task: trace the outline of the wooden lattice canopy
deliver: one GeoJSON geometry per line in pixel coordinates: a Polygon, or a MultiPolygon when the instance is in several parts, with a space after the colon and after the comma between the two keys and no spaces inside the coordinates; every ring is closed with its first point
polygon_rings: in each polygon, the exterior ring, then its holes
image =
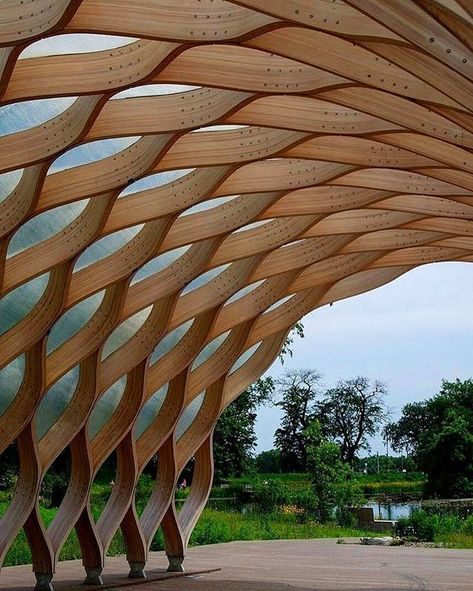
{"type": "Polygon", "coordinates": [[[30,542],[39,588],[47,590],[62,544],[75,527],[89,580],[98,580],[108,546],[121,526],[133,574],[140,575],[156,528],[162,525],[172,569],[180,567],[191,531],[205,503],[212,480],[212,431],[220,412],[272,363],[293,323],[318,306],[378,287],[419,265],[442,260],[473,261],[473,83],[473,0],[56,0],[3,0],[0,5],[0,182],[0,296],[0,452],[16,440],[20,461],[19,480],[9,508],[0,520],[0,559],[23,526],[30,542]],[[72,460],[70,486],[53,522],[46,529],[38,512],[39,487],[52,462],[68,447],[72,460]],[[89,507],[89,488],[102,463],[114,452],[117,458],[116,484],[100,519],[95,523],[89,507]],[[154,455],[158,454],[157,486],[139,518],[132,497],[138,476],[154,455]],[[177,478],[191,456],[197,459],[191,494],[178,513],[173,501],[177,478]]]}

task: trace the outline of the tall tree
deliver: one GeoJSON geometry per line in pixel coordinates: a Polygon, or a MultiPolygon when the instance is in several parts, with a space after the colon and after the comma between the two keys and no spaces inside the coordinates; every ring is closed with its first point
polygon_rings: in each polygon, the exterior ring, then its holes
{"type": "Polygon", "coordinates": [[[376,434],[380,429],[388,414],[385,404],[385,398],[387,394],[387,388],[382,382],[369,380],[367,377],[359,376],[352,379],[339,381],[335,387],[327,390],[324,395],[323,399],[317,406],[316,415],[321,424],[325,436],[340,445],[342,458],[352,465],[358,452],[368,446],[368,437],[376,434]]]}
{"type": "Polygon", "coordinates": [[[281,455],[279,450],[275,449],[271,449],[260,453],[256,456],[256,468],[258,473],[269,474],[275,474],[281,472],[281,455]]]}
{"type": "Polygon", "coordinates": [[[427,475],[427,493],[447,497],[473,496],[473,379],[463,381],[457,380],[453,382],[443,381],[440,393],[425,401],[406,405],[399,420],[386,425],[385,434],[389,439],[394,450],[399,451],[406,450],[414,454],[419,466],[427,475]]]}
{"type": "Polygon", "coordinates": [[[362,496],[362,490],[356,485],[353,470],[342,458],[340,446],[333,442],[329,441],[324,437],[322,428],[318,420],[313,420],[305,431],[307,446],[307,468],[312,480],[312,488],[318,521],[324,522],[330,519],[336,511],[337,519],[341,525],[350,525],[352,520],[350,508],[356,506],[362,496]]]}
{"type": "MultiPolygon", "coordinates": [[[[218,420],[214,433],[214,457],[215,477],[217,481],[228,476],[239,476],[250,469],[254,461],[253,454],[256,442],[255,426],[258,408],[270,400],[274,390],[274,381],[268,376],[258,380],[228,406],[218,420]]],[[[297,322],[289,332],[279,355],[279,359],[283,363],[286,356],[292,356],[292,347],[295,337],[304,337],[302,322],[297,322]]]]}
{"type": "Polygon", "coordinates": [[[281,466],[284,471],[305,471],[307,463],[306,438],[304,432],[314,417],[315,400],[320,393],[320,375],[317,371],[306,369],[288,370],[280,379],[275,382],[278,399],[274,404],[284,411],[280,426],[275,432],[274,441],[276,448],[280,450],[281,456],[281,466]]]}
{"type": "Polygon", "coordinates": [[[257,439],[255,431],[255,424],[258,407],[268,400],[275,386],[271,377],[260,378],[260,379],[232,402],[220,417],[215,428],[213,440],[214,450],[214,464],[215,478],[217,482],[228,476],[240,476],[251,469],[253,458],[253,452],[257,439]]]}

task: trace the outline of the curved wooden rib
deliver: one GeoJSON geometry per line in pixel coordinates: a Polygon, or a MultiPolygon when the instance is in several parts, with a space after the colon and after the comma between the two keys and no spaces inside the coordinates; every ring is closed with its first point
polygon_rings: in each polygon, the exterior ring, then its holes
{"type": "Polygon", "coordinates": [[[97,582],[109,545],[118,528],[123,532],[131,576],[142,576],[155,531],[161,524],[172,569],[181,569],[189,538],[206,500],[213,476],[212,434],[218,415],[274,361],[289,329],[301,316],[324,304],[373,289],[420,265],[443,260],[473,262],[473,79],[472,12],[467,1],[415,0],[152,0],[61,0],[56,2],[4,0],[0,17],[0,117],[14,116],[0,142],[0,306],[9,305],[17,322],[0,328],[0,369],[9,380],[10,363],[24,354],[24,374],[18,391],[0,419],[0,451],[16,441],[20,455],[20,476],[10,506],[0,521],[0,559],[23,526],[32,549],[34,572],[50,580],[63,544],[72,529],[76,529],[89,582],[97,582]],[[73,462],[68,490],[52,523],[46,529],[39,515],[38,492],[47,469],[67,446],[73,462]],[[80,377],[61,414],[38,440],[38,405],[51,387],[76,367],[80,377]],[[90,509],[90,487],[101,465],[114,452],[119,464],[115,487],[96,524],[90,509]],[[68,53],[71,32],[129,36],[130,42],[108,50],[102,42],[90,53],[68,53]],[[32,100],[72,96],[69,106],[49,120],[15,129],[23,114],[45,106],[32,100]],[[153,456],[158,456],[157,484],[140,516],[133,499],[139,476],[153,456]],[[180,511],[175,508],[174,489],[181,470],[192,456],[196,461],[191,493],[180,511]],[[120,380],[127,382],[116,408],[108,410],[97,432],[93,410],[106,403],[106,390],[120,380]],[[110,154],[102,141],[136,137],[115,153],[77,164],[80,153],[110,154]],[[191,402],[203,394],[200,410],[180,436],[191,402]],[[68,206],[85,200],[80,213],[59,225],[68,206]],[[153,396],[168,390],[156,416],[148,415],[153,396]],[[158,84],[193,84],[198,88],[170,93],[158,84]],[[50,39],[66,52],[40,56],[50,39]],[[41,297],[30,300],[38,282],[47,283],[41,297]]]}

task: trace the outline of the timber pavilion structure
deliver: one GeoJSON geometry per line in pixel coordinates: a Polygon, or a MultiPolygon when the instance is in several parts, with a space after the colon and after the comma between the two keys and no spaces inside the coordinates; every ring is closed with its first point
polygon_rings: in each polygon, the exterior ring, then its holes
{"type": "Polygon", "coordinates": [[[181,570],[189,538],[207,500],[213,477],[212,432],[221,411],[272,364],[293,324],[320,306],[376,288],[420,265],[442,261],[473,261],[473,2],[464,0],[2,0],[0,10],[0,453],[14,443],[19,457],[18,482],[8,507],[0,519],[0,560],[23,527],[31,549],[38,590],[51,589],[59,553],[73,528],[77,532],[87,581],[99,584],[107,550],[116,532],[121,529],[131,576],[144,576],[150,546],[158,526],[163,529],[170,570],[181,570]],[[71,461],[70,485],[51,523],[46,528],[39,511],[40,485],[53,463],[66,449],[71,461]],[[91,514],[90,488],[101,466],[113,454],[117,467],[113,490],[98,520],[91,514]],[[136,510],[134,492],[140,473],[157,456],[156,486],[141,514],[136,510]],[[174,495],[179,475],[191,458],[196,458],[191,492],[182,507],[176,508],[174,495]]]}

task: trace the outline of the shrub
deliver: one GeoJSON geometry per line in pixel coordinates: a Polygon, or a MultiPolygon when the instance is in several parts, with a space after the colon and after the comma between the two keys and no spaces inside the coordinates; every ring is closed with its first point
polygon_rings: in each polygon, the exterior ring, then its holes
{"type": "Polygon", "coordinates": [[[465,519],[463,523],[462,531],[467,535],[473,536],[473,515],[471,515],[465,519]]]}
{"type": "Polygon", "coordinates": [[[19,460],[16,443],[11,443],[0,456],[0,491],[12,492],[15,488],[17,480],[19,468],[19,460]]]}
{"type": "Polygon", "coordinates": [[[256,468],[258,473],[281,473],[281,455],[279,450],[273,449],[272,450],[264,451],[257,455],[256,460],[256,468]]]}
{"type": "Polygon", "coordinates": [[[274,511],[278,508],[290,502],[290,495],[286,486],[279,480],[272,479],[270,480],[260,481],[255,485],[253,490],[254,500],[257,505],[258,510],[263,513],[270,513],[274,511]]]}
{"type": "Polygon", "coordinates": [[[469,502],[464,502],[457,500],[452,500],[448,502],[430,500],[422,504],[422,510],[431,515],[437,514],[438,515],[447,515],[456,516],[465,519],[472,513],[473,507],[473,503],[469,502]]]}
{"type": "Polygon", "coordinates": [[[319,421],[313,421],[306,430],[305,434],[309,443],[307,449],[308,467],[312,477],[312,491],[316,498],[317,514],[317,519],[322,523],[329,521],[335,516],[339,525],[349,525],[353,523],[351,508],[360,505],[363,500],[361,490],[355,479],[355,474],[349,464],[342,460],[340,446],[335,443],[327,441],[323,436],[319,421]]]}
{"type": "Polygon", "coordinates": [[[419,541],[434,542],[437,536],[443,536],[460,532],[468,534],[469,527],[473,529],[473,519],[463,520],[459,517],[455,515],[450,515],[430,514],[423,510],[417,510],[412,513],[410,517],[399,519],[395,529],[398,536],[405,537],[413,537],[419,541]]]}
{"type": "Polygon", "coordinates": [[[44,478],[41,487],[40,495],[43,500],[44,504],[47,508],[55,507],[59,507],[66,492],[69,482],[69,476],[65,474],[49,471],[44,478]]]}
{"type": "Polygon", "coordinates": [[[297,523],[305,523],[307,520],[316,518],[318,511],[318,500],[312,489],[307,489],[305,490],[301,490],[294,493],[291,498],[291,503],[295,510],[294,511],[297,523]]]}

